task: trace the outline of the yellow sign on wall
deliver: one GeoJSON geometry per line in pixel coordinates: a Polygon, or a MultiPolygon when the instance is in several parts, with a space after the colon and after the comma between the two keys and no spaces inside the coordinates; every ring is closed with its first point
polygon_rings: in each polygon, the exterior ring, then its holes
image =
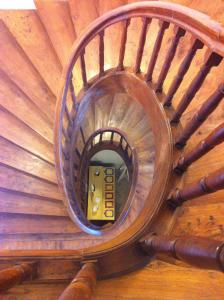
{"type": "Polygon", "coordinates": [[[93,166],[89,166],[89,176],[88,199],[88,203],[87,220],[115,220],[115,168],[111,167],[93,166]]]}

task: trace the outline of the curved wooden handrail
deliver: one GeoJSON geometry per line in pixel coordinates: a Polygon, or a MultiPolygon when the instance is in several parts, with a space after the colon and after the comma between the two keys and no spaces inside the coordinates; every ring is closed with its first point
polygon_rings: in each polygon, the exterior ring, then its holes
{"type": "MultiPolygon", "coordinates": [[[[206,44],[209,49],[205,63],[200,70],[185,96],[184,101],[184,110],[186,108],[200,87],[212,67],[218,65],[224,55],[224,30],[220,24],[212,20],[207,16],[194,10],[179,5],[166,2],[154,1],[131,4],[118,8],[104,15],[92,23],[87,29],[84,35],[79,38],[73,46],[69,60],[63,71],[60,94],[57,102],[55,124],[55,156],[56,168],[60,187],[66,186],[66,179],[63,174],[63,153],[62,149],[63,121],[67,109],[66,102],[68,90],[71,86],[72,74],[73,68],[78,59],[81,57],[81,65],[85,68],[84,53],[86,47],[91,40],[98,35],[100,36],[100,45],[99,50],[104,52],[103,34],[106,28],[118,22],[124,21],[125,26],[122,38],[124,44],[127,37],[127,28],[131,18],[141,17],[145,19],[145,27],[149,23],[147,19],[155,18],[161,20],[161,29],[158,43],[155,49],[154,66],[161,43],[162,36],[169,23],[175,24],[175,35],[173,39],[165,61],[168,67],[162,68],[160,79],[159,83],[157,87],[157,92],[161,92],[163,83],[165,79],[174,56],[179,39],[187,32],[191,33],[196,43],[192,43],[192,48],[189,52],[181,67],[182,69],[181,75],[175,83],[174,81],[172,92],[169,98],[168,104],[171,105],[171,99],[182,79],[185,73],[184,68],[188,68],[193,58],[196,51],[206,44]]],[[[99,76],[92,81],[94,85],[101,76],[105,75],[103,66],[104,60],[101,52],[99,55],[100,67],[99,76]]],[[[147,228],[148,224],[144,217],[144,224],[137,219],[135,223],[135,232],[140,231],[140,229],[147,228]]],[[[158,206],[153,208],[149,213],[157,213],[162,202],[161,198],[165,193],[165,187],[163,187],[158,202],[158,206]]],[[[121,52],[119,58],[119,64],[115,71],[119,70],[123,70],[123,64],[122,57],[124,57],[125,47],[121,47],[121,52]]],[[[84,91],[90,87],[86,79],[86,70],[82,70],[84,91]]],[[[126,241],[131,239],[131,234],[133,234],[132,230],[127,230],[126,235],[126,241]]],[[[139,72],[139,68],[141,57],[138,57],[138,64],[135,72],[139,72]]],[[[144,44],[145,28],[143,28],[142,39],[142,45],[144,44]]],[[[139,52],[141,56],[143,46],[141,46],[139,52]]],[[[120,243],[125,241],[122,235],[120,243]]],[[[164,176],[164,182],[167,186],[167,181],[164,176]]],[[[169,167],[167,164],[167,175],[169,172],[169,167]]],[[[120,244],[118,238],[115,245],[120,244]]],[[[67,190],[65,188],[65,193],[68,199],[67,190]]],[[[153,66],[150,72],[150,76],[153,71],[153,66]]],[[[170,130],[167,125],[167,133],[170,130]]],[[[97,251],[101,251],[100,246],[97,251]]],[[[167,152],[171,153],[172,149],[167,152]]],[[[74,97],[74,89],[73,91],[73,99],[74,97]]]]}
{"type": "Polygon", "coordinates": [[[62,136],[62,130],[61,125],[65,108],[66,97],[72,74],[72,69],[78,58],[82,55],[83,51],[89,42],[99,33],[112,24],[135,17],[146,17],[155,18],[175,24],[189,32],[199,39],[214,52],[224,56],[224,29],[220,24],[214,21],[204,14],[177,4],[155,1],[148,2],[134,3],[120,7],[104,15],[93,22],[87,29],[84,35],[77,39],[73,46],[69,60],[63,71],[61,83],[61,91],[59,95],[56,107],[55,128],[54,130],[55,158],[56,167],[59,183],[63,187],[65,183],[63,178],[61,160],[62,152],[60,148],[60,143],[62,136]]]}

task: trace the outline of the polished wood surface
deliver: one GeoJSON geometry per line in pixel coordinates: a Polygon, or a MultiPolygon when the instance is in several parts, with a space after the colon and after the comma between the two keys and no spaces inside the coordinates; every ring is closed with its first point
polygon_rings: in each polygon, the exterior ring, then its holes
{"type": "Polygon", "coordinates": [[[191,39],[193,40],[192,45],[191,47],[180,66],[176,76],[175,76],[167,94],[164,101],[164,106],[170,106],[172,102],[172,99],[175,93],[179,87],[184,77],[188,70],[195,55],[197,50],[203,48],[203,44],[200,40],[196,39],[191,39]]]}
{"type": "MultiPolygon", "coordinates": [[[[1,163],[8,165],[27,174],[41,178],[41,171],[48,167],[43,179],[50,181],[55,179],[48,164],[53,168],[53,159],[45,164],[45,159],[53,156],[52,147],[46,148],[38,146],[47,140],[52,144],[52,120],[43,112],[39,112],[44,108],[31,105],[27,113],[25,109],[32,102],[37,102],[40,95],[40,88],[33,89],[34,85],[31,79],[23,78],[23,72],[18,72],[5,62],[6,54],[2,59],[2,67],[9,78],[13,79],[9,89],[4,92],[1,105],[11,113],[16,118],[11,118],[12,122],[4,122],[2,134],[6,140],[29,155],[20,152],[16,159],[14,155],[18,148],[13,148],[11,157],[3,156],[1,163]],[[24,105],[18,105],[14,110],[11,100],[4,102],[5,98],[12,99],[16,96],[9,93],[16,85],[27,93],[20,94],[20,99],[24,99],[24,105]],[[18,120],[25,124],[34,131],[29,131],[29,138],[24,139],[17,133],[23,131],[24,127],[20,127],[18,120]],[[33,170],[28,167],[37,156],[39,163],[39,168],[33,170]],[[36,133],[40,134],[45,139],[36,139],[36,133]],[[35,121],[30,116],[34,111],[35,121]],[[25,156],[24,167],[22,161],[25,156]]],[[[151,266],[122,278],[100,282],[96,295],[99,299],[125,298],[133,298],[144,299],[155,298],[159,296],[163,299],[171,299],[176,298],[189,299],[189,289],[193,298],[200,299],[218,299],[223,298],[222,275],[214,272],[202,272],[194,269],[154,262],[151,266]],[[200,289],[202,281],[207,288],[200,289]]],[[[58,235],[51,236],[38,234],[38,215],[67,215],[62,203],[48,199],[39,199],[38,195],[17,194],[13,192],[4,190],[1,195],[1,206],[7,213],[20,214],[30,214],[30,221],[33,217],[32,214],[36,214],[35,223],[36,236],[20,236],[6,235],[1,241],[4,249],[44,249],[74,249],[77,244],[88,245],[87,236],[82,236],[80,232],[72,236],[65,235],[60,237],[60,225],[56,226],[58,235]],[[22,201],[18,208],[17,201],[22,201]]],[[[52,92],[43,95],[50,101],[52,94],[56,94],[58,82],[55,78],[61,72],[56,70],[54,42],[49,42],[48,33],[38,14],[34,18],[34,11],[29,17],[22,19],[23,11],[20,18],[5,17],[4,22],[21,47],[12,48],[15,53],[11,57],[17,57],[20,62],[17,70],[21,70],[20,65],[29,66],[26,70],[31,70],[33,65],[38,71],[41,77],[40,83],[45,81],[52,92]],[[20,48],[25,52],[24,61],[17,55],[22,53],[20,48]],[[37,36],[45,36],[45,46],[37,36]],[[26,21],[31,23],[30,27],[25,27],[26,21]]],[[[221,191],[187,201],[182,207],[175,212],[177,219],[172,231],[177,235],[190,234],[202,235],[223,240],[223,191],[221,191]]],[[[185,186],[218,169],[223,163],[223,144],[219,144],[213,149],[197,159],[188,169],[184,176],[185,186]]],[[[65,10],[71,14],[76,36],[79,36],[79,27],[84,29],[86,25],[102,12],[115,3],[102,4],[106,1],[70,1],[69,3],[70,10],[65,10]]],[[[217,68],[212,68],[201,87],[182,116],[181,121],[184,126],[192,119],[194,113],[216,89],[223,79],[223,61],[217,68]]],[[[190,21],[196,16],[194,31],[189,27],[196,39],[202,36],[203,43],[207,41],[211,49],[223,56],[221,48],[223,36],[221,27],[214,22],[211,30],[207,16],[200,25],[198,14],[188,13],[190,21]]],[[[223,102],[219,106],[195,132],[188,141],[184,155],[186,156],[197,145],[199,140],[204,140],[217,126],[223,122],[223,102]]],[[[167,93],[181,62],[191,50],[192,41],[188,33],[179,41],[178,46],[167,76],[163,84],[163,92],[167,93]]],[[[24,299],[24,292],[30,299],[45,294],[49,299],[58,297],[64,288],[54,285],[50,287],[42,283],[39,287],[35,285],[26,285],[17,288],[9,294],[19,299],[24,299]]],[[[173,98],[172,103],[176,107],[203,62],[204,49],[197,50],[183,79],[173,98]]],[[[178,2],[202,11],[223,22],[223,3],[219,1],[204,3],[200,1],[177,0],[172,2],[178,2]]],[[[152,81],[156,83],[173,38],[172,23],[165,32],[154,70],[152,81]]],[[[146,72],[151,52],[146,52],[146,47],[149,51],[154,45],[149,43],[149,36],[153,40],[157,33],[158,25],[153,19],[149,31],[146,35],[145,48],[142,56],[141,71],[146,72]]],[[[105,62],[113,61],[118,62],[118,56],[115,51],[116,37],[112,41],[113,29],[105,40],[105,62]],[[113,57],[107,54],[107,45],[109,45],[113,57]]],[[[140,19],[132,23],[131,34],[135,41],[139,41],[142,24],[140,19]]],[[[129,31],[127,44],[129,49],[125,52],[125,67],[128,60],[127,55],[135,60],[137,53],[135,45],[131,45],[129,31]]],[[[98,64],[93,58],[87,59],[88,48],[85,54],[87,69],[89,64],[94,75],[98,74],[98,64]]],[[[79,72],[75,71],[76,85],[80,88],[82,84],[81,69],[79,69],[80,76],[77,81],[79,72]]],[[[146,134],[138,143],[142,148],[148,138],[146,134]]],[[[137,124],[144,136],[144,121],[137,124]]],[[[146,185],[144,179],[138,189],[140,194],[146,185]]],[[[147,157],[147,153],[143,152],[138,156],[144,161],[147,157]]],[[[113,104],[113,116],[112,121],[116,119],[116,108],[113,104]]],[[[21,215],[15,220],[14,227],[22,219],[21,215]]],[[[131,117],[131,109],[127,115],[125,123],[131,117]]],[[[59,12],[52,14],[51,21],[57,14],[60,20],[59,12]]],[[[68,44],[65,38],[63,47],[67,48],[68,44]]],[[[16,258],[26,254],[17,252],[16,258]]],[[[5,87],[7,82],[1,75],[4,80],[1,85],[5,87]]],[[[128,1],[115,1],[120,4],[124,4],[128,1]]],[[[188,23],[188,17],[180,18],[188,23]]],[[[43,94],[47,91],[44,83],[43,94]]],[[[71,221],[67,226],[75,226],[71,221]]],[[[177,16],[173,14],[169,21],[177,16]]],[[[99,48],[96,42],[94,50],[99,48]]],[[[160,98],[163,103],[166,96],[160,98]]],[[[43,224],[48,224],[48,217],[43,224]]],[[[52,226],[57,223],[50,221],[52,226]]],[[[143,165],[140,169],[146,171],[143,165]]],[[[54,255],[49,251],[47,255],[54,255]]],[[[33,256],[38,255],[32,251],[33,256]]],[[[30,12],[25,12],[28,17],[30,12]]],[[[181,21],[178,26],[183,26],[181,21]]],[[[88,123],[89,128],[93,125],[88,123]]],[[[182,153],[180,152],[175,161],[182,153]]]]}
{"type": "Polygon", "coordinates": [[[184,129],[180,136],[176,141],[175,144],[176,147],[179,148],[183,147],[191,136],[199,127],[217,107],[223,98],[224,94],[224,86],[222,83],[213,94],[206,100],[193,117],[184,129]]]}
{"type": "Polygon", "coordinates": [[[162,92],[162,87],[167,75],[171,64],[175,54],[180,38],[184,36],[185,34],[185,30],[181,28],[176,27],[175,29],[175,33],[173,38],[172,43],[168,51],[165,59],[164,64],[159,75],[158,82],[157,80],[155,91],[158,92],[162,92]]]}
{"type": "Polygon", "coordinates": [[[224,242],[200,237],[193,237],[189,236],[183,237],[161,236],[152,235],[152,236],[142,241],[141,242],[141,246],[150,256],[154,254],[162,254],[170,256],[176,259],[181,260],[191,265],[202,268],[214,269],[217,270],[224,271],[224,242]]]}
{"type": "Polygon", "coordinates": [[[76,276],[70,284],[58,299],[59,300],[68,300],[72,299],[77,300],[91,300],[92,298],[93,291],[95,287],[96,283],[97,273],[96,266],[92,263],[88,263],[88,262],[83,265],[81,269],[76,275],[76,276]]]}
{"type": "Polygon", "coordinates": [[[199,181],[192,184],[183,188],[182,190],[176,189],[169,194],[167,201],[168,201],[170,205],[175,206],[181,205],[184,201],[198,197],[202,196],[202,195],[216,192],[218,190],[223,189],[224,181],[224,168],[221,168],[215,172],[201,178],[199,181]]]}
{"type": "Polygon", "coordinates": [[[206,57],[204,65],[201,68],[198,73],[192,81],[188,89],[181,99],[179,104],[171,120],[171,123],[175,123],[179,122],[181,116],[188,106],[203,83],[206,77],[210,71],[212,67],[217,66],[219,65],[223,57],[215,53],[208,53],[207,57],[206,57]]]}
{"type": "Polygon", "coordinates": [[[180,157],[174,165],[174,171],[178,173],[182,173],[183,172],[195,161],[199,159],[204,155],[210,151],[216,146],[223,142],[224,142],[224,125],[223,123],[213,130],[205,139],[204,139],[191,150],[191,151],[180,157]]]}
{"type": "Polygon", "coordinates": [[[165,30],[169,27],[169,23],[164,21],[160,23],[160,29],[158,33],[157,38],[155,42],[152,54],[146,75],[146,81],[150,81],[152,80],[152,76],[153,72],[158,56],[162,42],[163,37],[165,30]]]}
{"type": "Polygon", "coordinates": [[[35,263],[21,263],[10,268],[4,269],[0,271],[0,292],[1,292],[5,291],[14,286],[21,283],[25,280],[30,280],[34,279],[37,275],[37,264],[35,263]]]}
{"type": "Polygon", "coordinates": [[[127,39],[127,33],[128,27],[130,23],[130,20],[128,19],[123,22],[122,34],[120,44],[119,58],[119,62],[118,65],[117,70],[120,71],[124,70],[124,61],[125,51],[127,39]]]}

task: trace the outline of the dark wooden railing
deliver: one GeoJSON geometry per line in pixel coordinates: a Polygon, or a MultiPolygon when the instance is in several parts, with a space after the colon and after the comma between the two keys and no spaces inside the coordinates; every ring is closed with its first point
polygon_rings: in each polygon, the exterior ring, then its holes
{"type": "Polygon", "coordinates": [[[223,142],[224,142],[224,123],[223,123],[216,128],[203,140],[198,144],[189,152],[184,155],[181,156],[174,165],[174,171],[178,173],[183,173],[193,162],[197,160],[210,151],[216,146],[223,142]]]}
{"type": "Polygon", "coordinates": [[[224,168],[221,168],[221,169],[202,178],[198,181],[190,185],[185,187],[181,190],[180,191],[177,187],[174,191],[172,191],[168,197],[167,201],[172,205],[176,206],[181,205],[184,201],[192,199],[209,193],[213,193],[219,190],[224,188],[224,168]]]}
{"type": "MultiPolygon", "coordinates": [[[[190,9],[170,3],[155,1],[150,1],[128,5],[109,12],[94,22],[80,39],[74,45],[70,60],[64,70],[61,94],[57,103],[55,133],[55,159],[59,182],[64,190],[69,203],[72,196],[71,184],[66,184],[68,179],[68,162],[71,158],[69,154],[72,130],[74,130],[75,118],[79,106],[76,96],[80,91],[74,91],[73,84],[76,78],[72,78],[72,73],[75,65],[80,57],[83,86],[85,91],[107,74],[104,57],[107,50],[104,43],[104,34],[106,29],[120,22],[124,25],[121,34],[120,49],[117,55],[118,65],[110,70],[111,74],[118,71],[130,72],[130,67],[137,76],[141,71],[142,58],[146,42],[147,30],[154,19],[159,20],[159,28],[146,73],[141,76],[150,87],[155,87],[155,91],[162,97],[164,107],[168,112],[169,123],[174,127],[179,123],[184,112],[188,109],[211,70],[219,66],[224,55],[224,30],[220,24],[212,21],[209,17],[190,9]],[[127,43],[129,25],[133,18],[141,17],[143,21],[139,39],[135,62],[133,66],[124,66],[124,61],[127,43]],[[176,75],[173,79],[167,94],[163,96],[163,86],[175,56],[180,41],[186,33],[191,35],[191,43],[188,51],[182,62],[176,75]],[[193,61],[198,50],[204,47],[207,49],[204,62],[198,69],[195,76],[187,86],[186,91],[184,91],[176,109],[172,108],[171,112],[172,101],[193,61]],[[95,37],[99,37],[99,55],[96,59],[99,63],[99,72],[95,79],[88,81],[85,59],[85,48],[95,37]],[[153,82],[153,75],[164,36],[171,23],[176,27],[162,67],[157,82],[153,82]],[[72,95],[73,106],[71,111],[68,110],[68,95],[69,89],[72,95]]],[[[160,252],[202,267],[223,268],[223,243],[210,240],[191,237],[180,237],[180,238],[154,236],[141,242],[141,247],[148,253],[160,252]]],[[[224,89],[222,84],[211,91],[211,95],[201,106],[190,121],[185,126],[173,142],[178,159],[174,162],[174,171],[180,175],[192,164],[223,141],[224,137],[223,124],[220,125],[188,153],[177,155],[195,132],[211,114],[223,99],[224,89]]],[[[224,188],[224,168],[202,178],[197,182],[182,188],[174,188],[165,199],[174,207],[181,205],[185,201],[198,197],[207,193],[211,193],[224,188]]],[[[77,183],[79,166],[84,153],[75,147],[76,160],[74,164],[75,171],[74,180],[77,183]]],[[[94,139],[88,142],[81,128],[80,129],[83,145],[89,151],[95,147],[94,139]]],[[[107,143],[113,144],[115,131],[111,131],[111,135],[107,143]]],[[[103,134],[98,132],[99,144],[103,145],[103,134]]],[[[127,143],[123,150],[127,153],[131,148],[127,143]]],[[[123,145],[123,138],[119,145],[123,145]]]]}
{"type": "Polygon", "coordinates": [[[159,236],[153,235],[141,241],[141,246],[143,250],[151,256],[157,254],[163,254],[197,267],[208,269],[212,269],[222,271],[224,271],[224,242],[201,237],[187,236],[180,237],[166,236],[159,236]]]}
{"type": "Polygon", "coordinates": [[[177,26],[176,25],[175,32],[175,33],[170,47],[167,53],[167,55],[159,76],[156,86],[156,92],[162,92],[162,87],[167,75],[171,65],[173,59],[175,55],[178,44],[181,37],[185,35],[185,30],[177,26]]]}
{"type": "Polygon", "coordinates": [[[146,80],[147,82],[152,81],[152,76],[155,66],[158,56],[161,46],[165,30],[169,27],[169,23],[165,21],[161,21],[160,24],[160,28],[157,37],[156,42],[155,42],[152,54],[148,68],[146,76],[146,80]]]}

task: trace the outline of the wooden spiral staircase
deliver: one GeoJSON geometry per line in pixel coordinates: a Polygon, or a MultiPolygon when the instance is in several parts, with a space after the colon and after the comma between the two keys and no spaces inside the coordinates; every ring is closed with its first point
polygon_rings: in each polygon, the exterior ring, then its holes
{"type": "MultiPolygon", "coordinates": [[[[0,147],[0,284],[0,299],[58,299],[90,299],[97,279],[107,279],[98,282],[94,299],[213,299],[222,299],[224,295],[222,284],[223,275],[213,270],[224,271],[223,202],[224,172],[223,143],[224,138],[223,109],[224,86],[223,82],[224,30],[222,26],[205,15],[189,8],[162,1],[146,1],[120,6],[134,1],[118,0],[114,1],[88,0],[49,1],[37,0],[35,11],[0,11],[0,82],[0,118],[1,122],[0,147]],[[81,192],[89,153],[110,147],[124,154],[133,166],[132,188],[120,218],[111,226],[98,229],[88,222],[82,213],[81,192]],[[192,269],[189,265],[202,268],[210,270],[192,269]],[[72,283],[65,289],[66,285],[75,277],[72,283]],[[22,285],[13,287],[23,281],[22,285]]],[[[195,0],[190,5],[200,6],[201,1],[195,0]]],[[[220,2],[214,10],[224,7],[220,2]]]]}

